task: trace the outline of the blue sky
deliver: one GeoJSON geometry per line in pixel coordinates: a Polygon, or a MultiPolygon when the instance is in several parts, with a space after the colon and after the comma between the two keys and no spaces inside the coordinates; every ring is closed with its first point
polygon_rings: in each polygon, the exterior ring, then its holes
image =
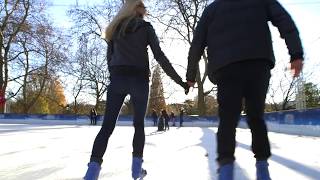
{"type": "MultiPolygon", "coordinates": [[[[317,48],[320,42],[320,24],[319,26],[320,18],[320,0],[280,0],[279,2],[287,9],[298,26],[306,53],[311,53],[313,56],[313,52],[308,52],[317,48]]],[[[70,25],[70,19],[66,15],[66,11],[71,5],[75,5],[77,1],[79,5],[81,5],[102,4],[104,0],[51,0],[52,6],[48,10],[48,11],[54,19],[55,24],[61,27],[68,28],[70,25]]]]}
{"type": "MultiPolygon", "coordinates": [[[[305,52],[306,57],[304,73],[313,75],[308,77],[307,81],[311,81],[317,84],[320,84],[320,74],[317,72],[320,66],[320,57],[319,53],[320,45],[320,0],[278,0],[287,10],[291,15],[298,27],[305,52]]],[[[66,15],[66,11],[70,6],[76,4],[77,0],[50,0],[53,6],[48,9],[49,14],[54,17],[55,24],[61,27],[68,29],[71,25],[69,19],[66,15]]],[[[186,62],[188,47],[178,42],[173,42],[164,42],[161,46],[166,54],[173,63],[182,65],[186,68],[186,62]],[[181,47],[181,49],[177,51],[177,47],[181,47]]],[[[274,47],[276,58],[280,65],[277,65],[273,73],[274,78],[276,78],[276,72],[284,70],[283,66],[287,65],[289,58],[285,44],[283,40],[279,38],[279,34],[276,28],[271,27],[271,30],[273,35],[274,47]]],[[[179,87],[174,85],[174,92],[179,95],[172,96],[171,101],[177,102],[181,102],[186,98],[192,98],[196,95],[196,90],[190,93],[187,97],[183,94],[183,91],[175,91],[180,89],[179,87]],[[182,100],[181,97],[185,97],[182,100]]],[[[102,4],[104,0],[78,0],[78,5],[90,5],[94,3],[98,4],[102,4]]],[[[176,67],[178,72],[184,79],[185,69],[176,67]]],[[[166,80],[170,86],[170,90],[173,83],[167,77],[166,80]]],[[[161,33],[155,24],[156,31],[160,35],[161,33]]],[[[211,84],[207,83],[208,89],[210,89],[211,84]]],[[[149,1],[145,1],[147,6],[149,1]]],[[[171,95],[171,92],[167,93],[171,95]]]]}

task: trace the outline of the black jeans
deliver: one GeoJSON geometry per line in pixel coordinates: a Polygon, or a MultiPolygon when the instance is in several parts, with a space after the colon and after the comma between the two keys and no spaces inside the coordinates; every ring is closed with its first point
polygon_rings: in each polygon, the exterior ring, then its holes
{"type": "Polygon", "coordinates": [[[183,126],[183,116],[180,116],[180,127],[183,126]]]}
{"type": "Polygon", "coordinates": [[[165,130],[169,130],[169,120],[167,119],[165,119],[165,130]]]}
{"type": "Polygon", "coordinates": [[[93,118],[95,117],[91,116],[90,117],[90,124],[93,125],[94,123],[94,119],[93,118]]]}
{"type": "Polygon", "coordinates": [[[157,126],[157,118],[153,118],[153,125],[156,126],[157,126]]]}
{"type": "Polygon", "coordinates": [[[252,150],[257,160],[266,160],[271,156],[269,140],[268,141],[267,128],[263,118],[266,94],[268,89],[270,77],[270,64],[265,60],[248,60],[228,65],[215,73],[215,78],[217,82],[218,90],[219,116],[220,120],[217,135],[217,140],[218,144],[217,151],[218,155],[217,160],[220,165],[234,161],[235,159],[234,155],[236,142],[235,140],[236,130],[242,108],[243,98],[245,101],[245,106],[247,117],[247,122],[252,134],[252,150]]]}
{"type": "Polygon", "coordinates": [[[106,150],[109,138],[114,130],[119,113],[125,98],[129,94],[133,104],[134,113],[133,120],[135,131],[133,139],[133,157],[142,157],[145,142],[144,121],[147,106],[149,91],[149,82],[147,78],[136,76],[112,76],[110,79],[110,85],[108,86],[106,108],[104,119],[102,126],[98,134],[95,139],[93,147],[90,161],[94,161],[101,164],[103,161],[103,156],[106,150]]]}

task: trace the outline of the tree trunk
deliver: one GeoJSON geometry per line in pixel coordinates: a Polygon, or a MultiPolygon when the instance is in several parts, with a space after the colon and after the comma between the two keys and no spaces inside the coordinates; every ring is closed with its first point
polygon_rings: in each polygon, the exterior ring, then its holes
{"type": "Polygon", "coordinates": [[[204,92],[203,83],[201,81],[201,77],[199,69],[199,68],[198,66],[198,70],[196,78],[197,83],[198,87],[198,101],[197,103],[198,107],[198,111],[199,115],[205,115],[206,110],[205,103],[205,96],[204,92]]]}

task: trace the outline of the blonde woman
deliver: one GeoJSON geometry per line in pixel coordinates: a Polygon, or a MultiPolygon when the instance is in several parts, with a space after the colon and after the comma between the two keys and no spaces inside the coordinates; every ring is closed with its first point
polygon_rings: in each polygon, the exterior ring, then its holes
{"type": "Polygon", "coordinates": [[[146,9],[142,0],[127,0],[107,28],[105,34],[108,43],[107,56],[110,75],[110,85],[108,86],[106,111],[101,129],[95,139],[90,160],[86,174],[84,179],[89,180],[94,180],[98,179],[104,154],[107,148],[108,140],[114,129],[119,112],[126,96],[130,95],[134,108],[134,113],[133,122],[135,130],[133,139],[132,168],[132,178],[137,179],[146,175],[146,171],[142,169],[143,155],[143,151],[145,142],[144,119],[147,106],[149,91],[149,63],[147,50],[147,46],[150,46],[155,58],[164,70],[175,82],[183,87],[187,91],[189,87],[176,72],[160,48],[158,39],[151,24],[143,20],[146,13],[146,9]]]}

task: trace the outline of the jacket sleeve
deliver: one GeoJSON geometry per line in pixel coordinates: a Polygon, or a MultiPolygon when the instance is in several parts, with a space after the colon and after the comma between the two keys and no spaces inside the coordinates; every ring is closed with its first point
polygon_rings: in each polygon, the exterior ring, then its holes
{"type": "Polygon", "coordinates": [[[188,58],[188,62],[186,78],[188,81],[195,82],[196,75],[198,68],[198,64],[200,60],[206,46],[207,46],[207,42],[206,40],[208,28],[209,20],[209,12],[212,7],[213,6],[208,6],[203,12],[201,17],[198,23],[194,33],[192,42],[189,51],[188,58]]]}
{"type": "Polygon", "coordinates": [[[166,74],[178,84],[184,87],[184,84],[181,78],[177,73],[170,62],[161,49],[158,38],[153,27],[152,28],[151,23],[148,27],[148,42],[150,46],[153,53],[154,57],[156,60],[160,65],[166,74]]]}
{"type": "Polygon", "coordinates": [[[289,53],[291,57],[291,61],[300,58],[298,59],[303,59],[303,51],[302,44],[300,39],[298,30],[294,22],[289,14],[277,0],[266,0],[267,2],[267,11],[269,20],[271,21],[273,25],[277,27],[280,33],[281,37],[285,40],[289,53]]]}

